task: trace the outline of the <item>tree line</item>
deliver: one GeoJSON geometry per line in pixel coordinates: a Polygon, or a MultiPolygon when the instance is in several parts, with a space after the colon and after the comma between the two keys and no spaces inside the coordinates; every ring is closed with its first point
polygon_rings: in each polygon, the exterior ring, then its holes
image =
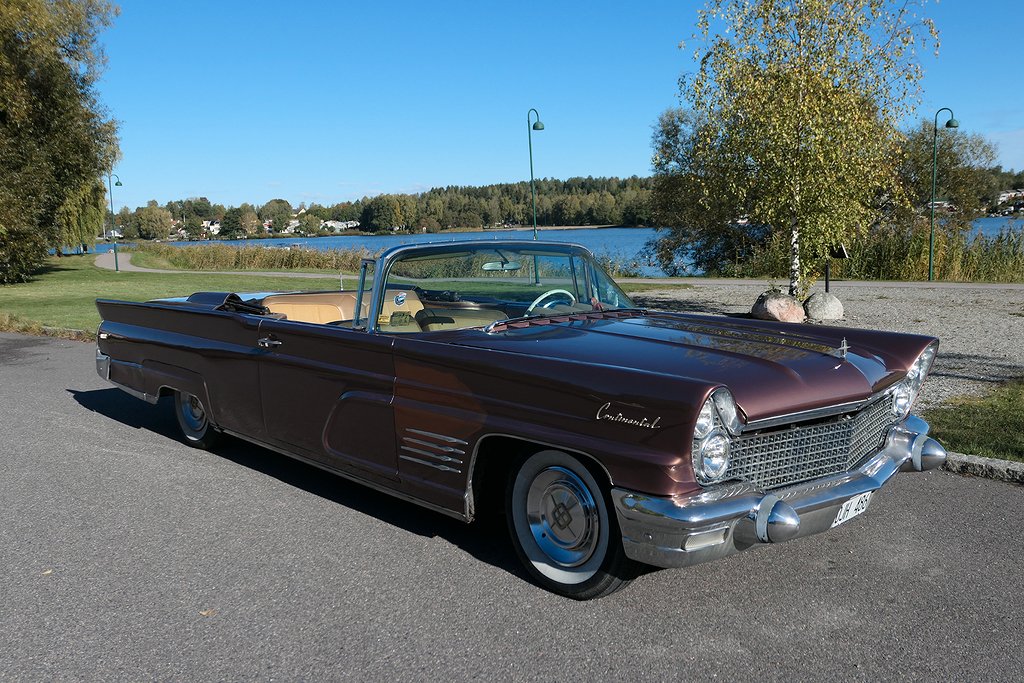
{"type": "MultiPolygon", "coordinates": [[[[329,205],[301,203],[295,207],[287,199],[275,198],[261,205],[244,203],[234,208],[215,203],[204,197],[173,200],[161,206],[155,200],[133,210],[123,206],[114,219],[125,238],[164,238],[174,227],[183,227],[190,236],[202,235],[204,222],[218,221],[222,237],[260,234],[265,224],[271,232],[281,232],[290,225],[298,232],[316,235],[325,221],[358,222],[361,231],[376,232],[399,229],[433,232],[444,229],[531,225],[534,217],[529,181],[481,186],[449,186],[415,194],[384,194],[329,205]]],[[[544,178],[536,181],[537,201],[537,220],[539,225],[606,225],[651,226],[650,200],[652,178],[579,177],[560,180],[544,178]]]]}

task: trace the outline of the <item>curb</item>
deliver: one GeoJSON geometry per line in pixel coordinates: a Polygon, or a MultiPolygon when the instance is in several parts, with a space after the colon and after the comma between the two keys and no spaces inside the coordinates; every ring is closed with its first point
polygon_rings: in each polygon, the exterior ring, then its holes
{"type": "Polygon", "coordinates": [[[942,469],[956,473],[1020,484],[1024,484],[1024,462],[1013,461],[949,452],[942,469]]]}

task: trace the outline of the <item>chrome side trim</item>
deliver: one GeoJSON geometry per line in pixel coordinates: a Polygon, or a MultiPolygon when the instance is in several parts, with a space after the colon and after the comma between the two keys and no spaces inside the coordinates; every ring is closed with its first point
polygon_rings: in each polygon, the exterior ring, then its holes
{"type": "Polygon", "coordinates": [[[402,500],[465,522],[471,521],[465,513],[456,511],[437,505],[395,489],[363,478],[345,471],[334,468],[314,460],[283,449],[231,430],[224,429],[223,432],[253,444],[281,454],[353,482],[381,492],[402,500]]]}
{"type": "Polygon", "coordinates": [[[400,449],[420,455],[433,458],[445,462],[449,462],[459,464],[463,464],[462,460],[450,456],[433,453],[412,447],[402,445],[400,449]]]}
{"type": "Polygon", "coordinates": [[[398,458],[413,462],[447,472],[451,472],[461,474],[461,470],[441,464],[430,462],[409,456],[401,455],[398,458]]]}
{"type": "Polygon", "coordinates": [[[117,382],[111,381],[111,384],[134,397],[145,401],[151,404],[157,404],[159,397],[150,395],[143,392],[140,392],[117,382]]]}
{"type": "Polygon", "coordinates": [[[427,447],[443,453],[452,453],[464,455],[466,451],[450,446],[442,446],[426,441],[409,437],[403,437],[402,441],[427,447]]]}
{"type": "Polygon", "coordinates": [[[406,431],[412,433],[432,438],[449,443],[464,445],[468,445],[468,442],[460,439],[427,431],[411,428],[407,428],[406,431]]]}

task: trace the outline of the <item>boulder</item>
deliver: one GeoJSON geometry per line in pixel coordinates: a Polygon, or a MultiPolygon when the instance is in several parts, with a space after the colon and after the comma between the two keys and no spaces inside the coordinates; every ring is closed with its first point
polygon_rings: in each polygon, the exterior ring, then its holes
{"type": "Polygon", "coordinates": [[[803,322],[805,318],[805,311],[796,297],[783,293],[778,290],[769,290],[760,295],[751,310],[751,315],[756,318],[764,320],[775,320],[785,322],[803,322]]]}
{"type": "Polygon", "coordinates": [[[838,320],[844,318],[844,309],[842,304],[837,297],[828,292],[816,292],[806,299],[803,306],[808,318],[815,320],[838,320]]]}

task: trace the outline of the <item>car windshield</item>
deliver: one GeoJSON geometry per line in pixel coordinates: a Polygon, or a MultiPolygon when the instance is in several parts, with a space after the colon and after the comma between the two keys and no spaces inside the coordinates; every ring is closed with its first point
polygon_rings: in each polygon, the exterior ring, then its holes
{"type": "Polygon", "coordinates": [[[507,319],[602,311],[634,307],[633,303],[586,251],[568,246],[520,245],[463,245],[443,249],[411,250],[394,258],[386,274],[386,289],[378,320],[379,330],[386,332],[413,332],[486,326],[507,319]]]}

